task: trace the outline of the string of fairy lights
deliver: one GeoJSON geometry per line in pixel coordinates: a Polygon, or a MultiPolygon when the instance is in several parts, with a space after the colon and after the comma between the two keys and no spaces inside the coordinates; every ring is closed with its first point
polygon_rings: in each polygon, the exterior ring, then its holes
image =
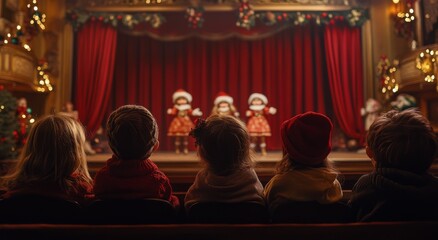
{"type": "Polygon", "coordinates": [[[33,13],[31,18],[29,22],[31,25],[35,25],[36,24],[41,30],[45,30],[45,28],[46,28],[44,24],[46,17],[46,15],[45,14],[40,12],[38,7],[38,3],[37,0],[32,0],[32,2],[27,4],[27,8],[33,10],[33,13]]]}
{"type": "MultiPolygon", "coordinates": [[[[46,28],[45,24],[46,20],[46,14],[42,13],[39,8],[37,0],[32,0],[27,3],[28,14],[27,12],[28,19],[23,26],[19,24],[3,37],[0,38],[0,45],[5,45],[10,44],[20,46],[26,50],[26,51],[31,52],[32,50],[29,44],[31,38],[39,31],[44,31],[46,28]]],[[[35,89],[39,92],[53,91],[53,86],[50,80],[49,74],[47,73],[49,68],[47,62],[43,61],[40,65],[37,66],[37,72],[35,84],[35,89]]]]}
{"type": "Polygon", "coordinates": [[[438,57],[437,52],[432,49],[427,48],[427,49],[419,53],[418,57],[416,59],[416,68],[421,71],[424,77],[424,81],[428,83],[433,83],[437,80],[436,89],[438,92],[438,83],[437,79],[438,73],[438,57]]]}

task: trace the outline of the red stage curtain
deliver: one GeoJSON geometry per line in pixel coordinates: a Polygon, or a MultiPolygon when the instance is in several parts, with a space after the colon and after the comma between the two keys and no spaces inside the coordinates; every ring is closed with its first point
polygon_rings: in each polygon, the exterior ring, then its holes
{"type": "Polygon", "coordinates": [[[210,114],[216,94],[220,91],[226,91],[234,98],[235,104],[241,114],[242,120],[246,121],[245,112],[248,108],[247,99],[252,92],[263,92],[269,99],[269,105],[278,108],[278,114],[269,117],[273,137],[268,138],[268,149],[282,149],[279,134],[280,123],[296,114],[311,110],[326,113],[330,108],[329,93],[325,70],[323,28],[309,26],[290,28],[266,39],[250,41],[233,38],[221,41],[209,41],[196,38],[190,38],[186,40],[169,42],[159,41],[146,36],[138,37],[119,33],[117,47],[113,87],[111,95],[111,104],[108,108],[108,112],[124,104],[140,104],[150,109],[157,120],[160,130],[161,150],[173,150],[172,142],[165,134],[172,118],[166,114],[166,109],[172,106],[172,93],[179,88],[187,89],[193,96],[193,108],[200,107],[206,117],[210,114]]]}
{"type": "Polygon", "coordinates": [[[76,107],[79,113],[80,120],[84,125],[92,136],[99,127],[104,119],[105,112],[101,109],[106,109],[110,96],[113,78],[113,72],[116,48],[117,31],[109,25],[97,21],[85,24],[80,30],[77,35],[77,42],[76,49],[77,53],[76,70],[76,107]]]}
{"type": "Polygon", "coordinates": [[[338,123],[341,128],[349,137],[357,139],[362,139],[364,135],[363,119],[360,114],[360,108],[364,106],[363,93],[363,81],[361,45],[361,33],[359,28],[353,28],[338,26],[327,26],[325,29],[325,50],[327,62],[328,76],[334,112],[338,123]]]}

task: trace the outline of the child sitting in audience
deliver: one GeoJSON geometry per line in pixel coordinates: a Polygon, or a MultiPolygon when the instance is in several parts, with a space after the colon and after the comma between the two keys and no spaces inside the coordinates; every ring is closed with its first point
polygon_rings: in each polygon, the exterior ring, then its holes
{"type": "Polygon", "coordinates": [[[250,154],[250,137],[244,124],[239,120],[233,117],[225,115],[212,115],[206,121],[198,119],[196,127],[190,134],[196,138],[197,150],[198,154],[205,167],[198,173],[194,182],[188,191],[185,198],[185,207],[188,209],[194,204],[198,202],[225,202],[229,203],[246,202],[258,202],[264,205],[263,188],[253,168],[253,163],[250,154]]]}
{"type": "Polygon", "coordinates": [[[145,107],[134,105],[127,105],[119,108],[110,114],[107,124],[107,131],[109,144],[114,154],[107,162],[105,167],[99,170],[95,177],[94,184],[94,188],[96,197],[102,199],[132,199],[155,198],[166,200],[170,202],[175,207],[179,205],[178,198],[172,195],[172,188],[167,177],[149,158],[159,145],[158,136],[158,126],[152,114],[145,107]]]}
{"type": "Polygon", "coordinates": [[[3,178],[3,183],[7,191],[3,197],[6,198],[21,195],[40,195],[77,201],[83,203],[92,198],[92,180],[88,172],[84,150],[85,136],[82,125],[77,121],[70,117],[61,115],[50,115],[39,120],[35,123],[29,134],[27,142],[24,147],[21,155],[15,168],[11,173],[3,178]]]}
{"type": "Polygon", "coordinates": [[[296,116],[282,123],[281,128],[281,136],[283,144],[283,157],[277,167],[277,173],[266,186],[264,192],[270,211],[272,211],[280,204],[287,201],[310,202],[317,202],[323,204],[333,203],[339,201],[343,195],[340,183],[337,179],[337,173],[329,164],[327,157],[331,150],[331,134],[333,126],[329,118],[322,114],[312,112],[308,112],[296,116]]]}
{"type": "Polygon", "coordinates": [[[361,177],[353,188],[350,204],[356,214],[357,221],[399,221],[422,220],[438,220],[438,179],[427,173],[436,156],[438,149],[436,136],[428,120],[415,110],[411,109],[400,112],[393,110],[378,118],[370,127],[367,138],[366,152],[374,166],[374,171],[361,177]]]}

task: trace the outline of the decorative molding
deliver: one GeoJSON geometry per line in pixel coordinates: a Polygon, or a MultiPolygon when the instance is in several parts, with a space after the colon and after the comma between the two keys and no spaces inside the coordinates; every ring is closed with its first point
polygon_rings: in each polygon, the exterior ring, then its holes
{"type": "Polygon", "coordinates": [[[400,60],[399,70],[400,72],[400,80],[399,82],[401,91],[408,86],[417,85],[421,86],[426,85],[434,85],[434,83],[427,83],[424,81],[424,77],[420,71],[416,67],[416,59],[419,53],[427,49],[427,48],[432,49],[438,49],[438,44],[433,44],[435,45],[430,45],[419,48],[405,56],[400,60]]]}
{"type": "MultiPolygon", "coordinates": [[[[342,5],[335,5],[331,6],[325,5],[302,5],[282,3],[274,4],[252,4],[254,12],[255,11],[311,11],[309,12],[316,11],[347,11],[352,9],[352,6],[342,5]]],[[[164,6],[160,5],[161,6],[100,6],[86,7],[85,10],[92,12],[179,12],[185,11],[188,5],[174,5],[164,6]]],[[[237,8],[237,4],[232,4],[212,5],[204,4],[204,10],[208,12],[210,11],[213,12],[235,11],[237,8]]]]}
{"type": "Polygon", "coordinates": [[[27,86],[29,90],[34,90],[34,85],[36,73],[36,68],[37,62],[36,57],[25,50],[20,46],[8,44],[0,47],[0,82],[9,85],[7,84],[13,85],[18,84],[27,86]]]}
{"type": "MultiPolygon", "coordinates": [[[[76,7],[80,6],[93,8],[104,7],[114,7],[118,8],[122,7],[135,8],[144,7],[148,8],[153,7],[170,7],[179,6],[186,7],[192,4],[193,0],[77,0],[75,3],[76,7]]],[[[255,5],[286,5],[302,7],[309,6],[344,6],[363,7],[364,4],[368,4],[369,0],[296,0],[250,0],[250,4],[255,5]]],[[[202,0],[202,4],[205,6],[219,7],[224,6],[238,6],[238,0],[202,0]]]]}

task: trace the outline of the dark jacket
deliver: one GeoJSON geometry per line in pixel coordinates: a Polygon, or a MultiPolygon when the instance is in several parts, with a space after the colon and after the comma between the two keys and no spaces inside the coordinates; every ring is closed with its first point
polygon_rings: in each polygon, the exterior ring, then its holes
{"type": "Polygon", "coordinates": [[[426,173],[421,175],[402,170],[389,168],[381,168],[360,178],[353,188],[352,195],[349,203],[356,215],[358,221],[368,222],[375,221],[407,221],[430,220],[438,220],[438,179],[433,176],[426,173]]]}

